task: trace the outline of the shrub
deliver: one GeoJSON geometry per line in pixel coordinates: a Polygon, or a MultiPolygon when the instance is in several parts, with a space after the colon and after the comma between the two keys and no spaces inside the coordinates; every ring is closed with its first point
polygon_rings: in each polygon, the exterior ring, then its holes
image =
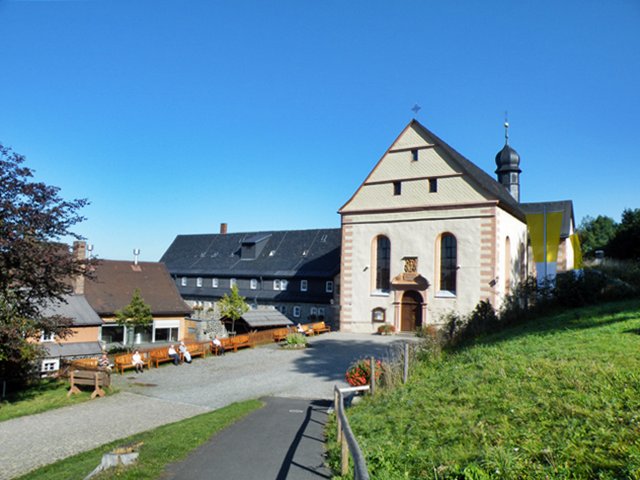
{"type": "MultiPolygon", "coordinates": [[[[357,360],[348,369],[345,376],[347,382],[352,386],[361,386],[370,384],[371,371],[370,360],[371,359],[365,358],[357,360]]],[[[382,374],[383,369],[383,365],[380,360],[376,360],[375,363],[376,367],[375,372],[375,377],[376,383],[378,383],[382,374]]]]}
{"type": "Polygon", "coordinates": [[[305,335],[300,333],[291,333],[286,336],[285,342],[285,346],[305,346],[309,343],[305,335]]]}

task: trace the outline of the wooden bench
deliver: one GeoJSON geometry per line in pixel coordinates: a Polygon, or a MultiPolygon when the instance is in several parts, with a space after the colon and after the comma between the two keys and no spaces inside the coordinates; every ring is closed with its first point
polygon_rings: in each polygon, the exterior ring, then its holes
{"type": "Polygon", "coordinates": [[[326,325],[324,321],[320,322],[316,322],[312,324],[312,328],[315,334],[325,333],[331,331],[330,327],[326,325]]]}
{"type": "Polygon", "coordinates": [[[279,328],[273,330],[273,338],[275,342],[280,342],[286,339],[289,334],[293,332],[288,328],[279,328]]]}
{"type": "Polygon", "coordinates": [[[89,370],[72,370],[70,373],[70,389],[67,394],[67,397],[80,392],[78,385],[91,385],[95,388],[91,395],[91,399],[95,398],[96,396],[105,397],[105,392],[102,387],[110,387],[110,373],[105,371],[89,370]]]}
{"type": "Polygon", "coordinates": [[[190,343],[185,345],[187,349],[192,358],[200,355],[203,359],[206,355],[206,351],[204,345],[199,343],[190,343]]]}
{"type": "Polygon", "coordinates": [[[307,324],[305,324],[301,325],[304,335],[308,336],[312,336],[316,334],[315,333],[311,325],[307,324]]]}
{"type": "MultiPolygon", "coordinates": [[[[118,371],[118,369],[122,375],[125,368],[135,368],[132,358],[134,354],[122,354],[116,356],[114,360],[116,371],[118,371]]],[[[145,365],[148,368],[150,368],[150,362],[148,358],[146,353],[140,353],[143,364],[143,369],[145,365]]]]}
{"type": "Polygon", "coordinates": [[[149,355],[150,363],[153,364],[155,363],[155,367],[158,368],[160,363],[169,362],[173,362],[173,360],[168,354],[168,347],[162,347],[164,348],[159,348],[149,351],[149,355]]]}
{"type": "Polygon", "coordinates": [[[247,334],[237,335],[231,338],[232,343],[232,347],[235,353],[240,348],[248,347],[252,348],[255,346],[251,340],[251,336],[247,334]]]}

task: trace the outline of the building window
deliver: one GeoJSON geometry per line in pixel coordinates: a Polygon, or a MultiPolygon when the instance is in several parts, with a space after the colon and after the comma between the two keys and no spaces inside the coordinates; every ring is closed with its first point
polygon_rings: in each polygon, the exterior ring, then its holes
{"type": "Polygon", "coordinates": [[[436,178],[433,178],[429,179],[429,192],[432,193],[436,193],[437,191],[437,180],[436,178]]]}
{"type": "Polygon", "coordinates": [[[397,181],[395,182],[393,182],[393,191],[395,196],[401,195],[401,182],[397,181]]]}
{"type": "Polygon", "coordinates": [[[319,307],[318,310],[318,317],[320,318],[324,318],[325,312],[325,308],[323,307],[319,307]]]}
{"type": "Polygon", "coordinates": [[[219,284],[219,279],[217,278],[213,278],[212,281],[212,287],[214,288],[218,288],[219,284]]]}
{"type": "Polygon", "coordinates": [[[311,307],[310,310],[310,315],[317,315],[318,313],[318,309],[315,307],[311,307]]]}
{"type": "Polygon", "coordinates": [[[288,281],[286,280],[281,280],[280,284],[281,288],[282,292],[283,291],[287,290],[288,286],[288,281]]]}
{"type": "Polygon", "coordinates": [[[385,322],[386,318],[385,311],[383,308],[374,308],[372,312],[372,321],[375,322],[385,322]]]}
{"type": "Polygon", "coordinates": [[[53,372],[58,370],[59,368],[59,359],[47,359],[42,361],[41,370],[44,373],[53,372]]]}
{"type": "Polygon", "coordinates": [[[46,331],[41,333],[40,342],[54,342],[55,340],[55,334],[52,332],[48,332],[46,331]]]}
{"type": "Polygon", "coordinates": [[[198,287],[202,287],[202,285],[203,279],[201,277],[197,277],[196,282],[196,286],[198,287]]]}
{"type": "Polygon", "coordinates": [[[237,286],[237,282],[236,278],[231,278],[230,281],[230,288],[233,288],[231,287],[237,286]]]}
{"type": "Polygon", "coordinates": [[[441,238],[440,247],[440,290],[455,293],[456,291],[457,255],[457,242],[455,236],[449,233],[444,233],[441,238]]]}
{"type": "Polygon", "coordinates": [[[376,243],[376,251],[375,255],[376,261],[375,276],[375,286],[376,290],[386,292],[390,290],[390,240],[385,236],[377,236],[376,243]]]}
{"type": "Polygon", "coordinates": [[[334,289],[334,282],[332,281],[327,281],[325,285],[325,289],[326,293],[333,293],[334,289]]]}
{"type": "Polygon", "coordinates": [[[273,290],[280,290],[280,281],[279,279],[275,279],[273,282],[273,290]]]}
{"type": "Polygon", "coordinates": [[[282,306],[281,307],[281,312],[282,314],[286,315],[287,311],[287,307],[284,305],[282,306]]]}
{"type": "Polygon", "coordinates": [[[181,280],[181,286],[186,287],[187,285],[187,277],[182,277],[181,280]]]}
{"type": "Polygon", "coordinates": [[[295,318],[299,318],[301,314],[301,310],[300,306],[294,306],[293,309],[293,315],[295,318]]]}
{"type": "Polygon", "coordinates": [[[155,328],[155,342],[177,342],[179,334],[179,327],[171,327],[169,328],[155,328]]]}
{"type": "Polygon", "coordinates": [[[103,325],[101,328],[101,341],[108,344],[115,343],[124,343],[125,339],[125,329],[123,326],[113,325],[103,325]]]}
{"type": "Polygon", "coordinates": [[[306,292],[307,290],[308,292],[308,281],[306,280],[301,280],[300,283],[300,291],[306,292]]]}
{"type": "Polygon", "coordinates": [[[416,149],[412,149],[411,152],[412,157],[412,161],[418,161],[419,156],[418,155],[418,150],[416,149]]]}
{"type": "Polygon", "coordinates": [[[258,280],[256,279],[251,279],[250,282],[250,287],[252,290],[256,290],[258,285],[258,280]]]}

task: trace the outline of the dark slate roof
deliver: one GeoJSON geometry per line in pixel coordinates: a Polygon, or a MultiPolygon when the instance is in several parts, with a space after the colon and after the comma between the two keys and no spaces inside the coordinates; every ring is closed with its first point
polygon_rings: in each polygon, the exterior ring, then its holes
{"type": "Polygon", "coordinates": [[[157,262],[140,262],[136,265],[129,261],[102,260],[95,268],[94,278],[85,282],[85,295],[92,308],[100,315],[111,315],[129,304],[135,290],[139,289],[143,299],[151,308],[153,315],[186,315],[192,311],[183,301],[174,282],[168,272],[164,264],[157,262]]]}
{"type": "Polygon", "coordinates": [[[527,214],[539,213],[543,213],[546,207],[546,212],[563,212],[563,219],[561,231],[561,238],[566,238],[570,236],[571,232],[571,226],[575,224],[572,200],[563,200],[561,201],[538,202],[526,203],[522,203],[521,206],[522,210],[527,214]]]}
{"type": "Polygon", "coordinates": [[[65,302],[52,302],[45,305],[42,312],[46,316],[53,316],[57,315],[71,319],[73,326],[95,326],[102,325],[101,319],[89,304],[84,295],[69,295],[64,297],[65,302]]]}
{"type": "Polygon", "coordinates": [[[429,130],[415,119],[409,124],[416,127],[417,131],[422,132],[433,139],[436,145],[443,149],[447,153],[469,178],[477,184],[491,196],[495,198],[504,209],[516,217],[524,221],[524,213],[519,204],[511,195],[507,189],[495,179],[479,167],[465,157],[429,130]]]}
{"type": "Polygon", "coordinates": [[[230,277],[283,277],[288,278],[297,276],[306,278],[333,277],[339,272],[340,260],[341,229],[314,229],[308,230],[254,232],[219,234],[178,235],[160,260],[165,264],[172,275],[194,275],[230,277]],[[257,245],[255,258],[242,258],[243,245],[253,244],[257,245]]]}
{"type": "Polygon", "coordinates": [[[260,309],[258,310],[250,310],[244,313],[242,317],[249,326],[253,328],[276,326],[290,326],[294,323],[280,312],[274,309],[260,309]]]}
{"type": "Polygon", "coordinates": [[[45,358],[58,357],[70,357],[81,356],[98,355],[103,351],[99,341],[94,342],[59,343],[44,343],[42,344],[45,350],[45,358]]]}

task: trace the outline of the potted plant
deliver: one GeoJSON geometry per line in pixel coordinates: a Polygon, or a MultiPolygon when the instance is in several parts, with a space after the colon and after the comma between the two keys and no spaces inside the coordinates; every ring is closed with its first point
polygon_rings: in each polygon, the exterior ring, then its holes
{"type": "MultiPolygon", "coordinates": [[[[371,368],[370,359],[364,358],[356,361],[349,367],[345,375],[346,382],[353,386],[361,386],[370,384],[371,368]]],[[[382,362],[379,360],[375,360],[375,377],[376,383],[378,383],[382,374],[383,366],[382,362]]]]}
{"type": "Polygon", "coordinates": [[[291,333],[287,335],[287,336],[283,345],[282,344],[283,348],[290,349],[305,349],[308,345],[308,341],[305,335],[300,333],[291,333]]]}
{"type": "Polygon", "coordinates": [[[390,335],[395,333],[395,326],[390,324],[384,324],[379,326],[377,330],[377,333],[381,335],[390,335]]]}

